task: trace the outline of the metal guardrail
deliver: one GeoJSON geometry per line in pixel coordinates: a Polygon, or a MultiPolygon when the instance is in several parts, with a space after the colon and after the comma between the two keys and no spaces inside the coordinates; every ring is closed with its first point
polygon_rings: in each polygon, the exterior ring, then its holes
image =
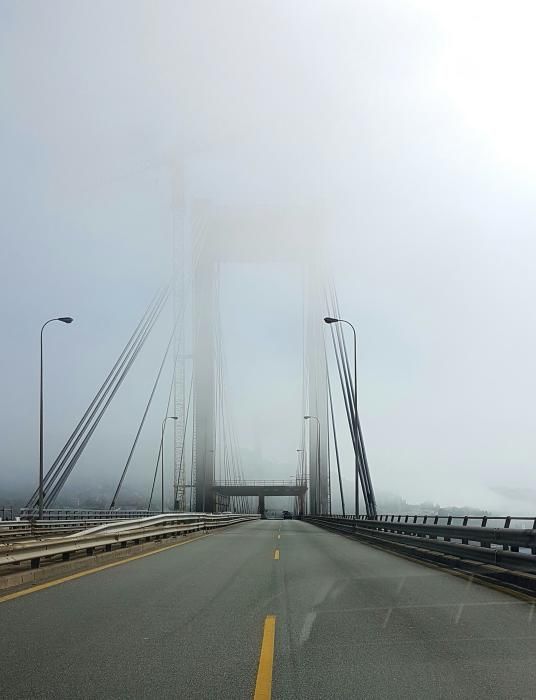
{"type": "MultiPolygon", "coordinates": [[[[414,546],[429,550],[433,550],[463,558],[503,566],[521,571],[536,572],[536,528],[513,528],[509,525],[513,519],[504,518],[509,523],[502,528],[476,527],[466,524],[456,525],[451,522],[444,524],[399,521],[381,519],[373,520],[362,518],[358,519],[340,516],[306,516],[308,521],[336,530],[368,539],[414,546]]],[[[464,519],[469,523],[469,515],[464,519]]],[[[517,518],[526,521],[530,519],[517,518]]]]}
{"type": "MultiPolygon", "coordinates": [[[[499,527],[509,528],[512,523],[519,523],[528,528],[532,529],[536,529],[536,518],[533,516],[490,516],[486,515],[482,516],[464,515],[421,515],[399,514],[381,514],[375,518],[381,522],[413,523],[430,524],[461,525],[466,526],[478,522],[480,527],[485,527],[489,524],[492,523],[499,527]]],[[[350,520],[354,520],[355,516],[350,515],[346,516],[333,516],[350,520]]],[[[359,515],[358,520],[368,520],[367,515],[359,515]]]]}
{"type": "Polygon", "coordinates": [[[77,520],[23,521],[8,521],[0,522],[0,547],[4,544],[13,541],[19,541],[57,536],[78,532],[87,528],[108,522],[125,522],[125,520],[117,520],[109,521],[98,519],[77,520]]]}
{"type": "Polygon", "coordinates": [[[0,522],[0,548],[4,544],[9,542],[26,540],[32,538],[32,529],[30,523],[15,521],[9,521],[5,522],[0,522]]]}
{"type": "Polygon", "coordinates": [[[232,514],[224,515],[202,514],[163,514],[135,520],[125,520],[112,523],[102,523],[94,527],[67,536],[29,542],[13,542],[0,545],[0,572],[2,566],[13,565],[30,562],[32,569],[39,568],[42,559],[61,556],[62,561],[68,561],[73,554],[85,551],[88,556],[95,554],[97,548],[110,553],[115,545],[124,548],[129,544],[137,544],[200,531],[208,531],[212,529],[259,518],[259,515],[246,515],[232,514]]]}
{"type": "MultiPolygon", "coordinates": [[[[158,514],[158,512],[145,510],[97,509],[44,509],[42,520],[108,520],[145,517],[158,514]]],[[[34,508],[22,508],[20,511],[20,519],[25,520],[32,520],[38,518],[38,510],[34,508]]]]}
{"type": "MultiPolygon", "coordinates": [[[[4,521],[0,522],[0,548],[5,544],[15,541],[33,540],[76,533],[92,527],[108,523],[115,523],[134,522],[144,518],[159,517],[163,514],[141,511],[117,511],[59,510],[44,511],[53,517],[42,520],[33,519],[4,521]],[[71,519],[57,519],[56,514],[65,514],[78,516],[71,519]],[[107,518],[107,513],[113,513],[115,517],[107,518]],[[123,517],[118,517],[119,513],[123,517]]],[[[196,513],[180,513],[180,518],[199,518],[200,514],[196,513]]],[[[163,515],[166,516],[178,516],[177,512],[163,515]]]]}
{"type": "Polygon", "coordinates": [[[15,519],[16,508],[12,506],[2,506],[0,509],[0,521],[11,521],[15,519]]]}

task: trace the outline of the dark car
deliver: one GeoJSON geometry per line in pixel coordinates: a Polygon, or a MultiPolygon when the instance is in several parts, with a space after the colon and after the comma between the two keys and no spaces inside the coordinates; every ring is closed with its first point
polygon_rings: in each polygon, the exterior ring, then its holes
{"type": "Polygon", "coordinates": [[[293,518],[292,513],[286,510],[284,510],[283,513],[283,519],[291,519],[293,518]]]}

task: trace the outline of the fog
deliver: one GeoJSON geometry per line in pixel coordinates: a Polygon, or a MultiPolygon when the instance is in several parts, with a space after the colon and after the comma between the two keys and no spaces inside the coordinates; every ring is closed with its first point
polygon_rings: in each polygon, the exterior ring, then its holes
{"type": "MultiPolygon", "coordinates": [[[[532,478],[536,447],[533,401],[535,390],[536,103],[532,86],[536,49],[532,36],[536,11],[529,1],[509,7],[499,2],[278,1],[16,2],[0,1],[1,297],[0,505],[36,487],[38,459],[39,328],[48,317],[73,315],[72,325],[52,324],[46,329],[45,467],[55,457],[125,343],[154,293],[172,274],[172,241],[177,204],[200,201],[233,217],[251,211],[302,217],[293,244],[307,255],[321,234],[320,251],[337,289],[342,314],[358,326],[360,412],[373,483],[383,497],[482,508],[509,514],[534,514],[536,496],[532,478]]],[[[247,477],[287,478],[295,472],[302,427],[302,261],[234,259],[220,265],[220,314],[227,369],[225,390],[247,477]]],[[[171,309],[167,309],[73,473],[71,486],[113,493],[145,406],[171,327],[171,309]]],[[[159,387],[126,482],[131,491],[149,492],[169,385],[169,371],[159,387]]],[[[339,389],[332,373],[347,501],[352,504],[353,455],[339,389]]],[[[258,244],[270,248],[270,235],[250,232],[258,244]]]]}

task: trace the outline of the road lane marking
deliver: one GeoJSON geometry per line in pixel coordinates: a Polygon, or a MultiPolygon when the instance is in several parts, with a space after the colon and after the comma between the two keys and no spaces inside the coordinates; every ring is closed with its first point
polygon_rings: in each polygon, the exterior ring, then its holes
{"type": "Polygon", "coordinates": [[[279,549],[276,549],[274,552],[274,560],[279,560],[280,558],[280,554],[279,549]]]}
{"type": "Polygon", "coordinates": [[[391,607],[390,607],[387,612],[386,616],[382,625],[382,628],[386,628],[391,616],[393,608],[391,607]]]}
{"type": "Polygon", "coordinates": [[[171,545],[147,552],[114,562],[78,572],[74,574],[33,586],[29,588],[5,595],[0,596],[0,604],[14,599],[70,581],[114,567],[165,551],[173,548],[191,543],[209,536],[210,535],[206,534],[183,542],[176,543],[171,545]]]}
{"type": "Polygon", "coordinates": [[[277,537],[277,539],[280,539],[280,534],[278,534],[277,537]]]}
{"type": "Polygon", "coordinates": [[[312,611],[307,613],[305,617],[303,626],[299,637],[300,645],[302,645],[308,640],[313,627],[313,625],[317,616],[317,612],[312,611]]]}
{"type": "Polygon", "coordinates": [[[276,617],[273,615],[269,615],[265,618],[264,627],[256,683],[254,696],[254,700],[271,700],[272,679],[276,617]]]}
{"type": "Polygon", "coordinates": [[[463,611],[464,605],[465,604],[461,603],[458,608],[455,618],[454,623],[457,624],[458,624],[461,617],[463,611]]]}

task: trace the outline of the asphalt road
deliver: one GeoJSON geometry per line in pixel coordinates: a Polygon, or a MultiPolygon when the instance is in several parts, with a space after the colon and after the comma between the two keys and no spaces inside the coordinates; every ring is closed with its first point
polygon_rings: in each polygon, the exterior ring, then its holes
{"type": "Polygon", "coordinates": [[[258,521],[240,525],[162,552],[21,597],[0,603],[0,698],[196,698],[240,700],[254,696],[265,616],[275,615],[272,699],[439,698],[536,698],[536,616],[533,605],[457,577],[416,564],[298,521],[258,521]]]}

